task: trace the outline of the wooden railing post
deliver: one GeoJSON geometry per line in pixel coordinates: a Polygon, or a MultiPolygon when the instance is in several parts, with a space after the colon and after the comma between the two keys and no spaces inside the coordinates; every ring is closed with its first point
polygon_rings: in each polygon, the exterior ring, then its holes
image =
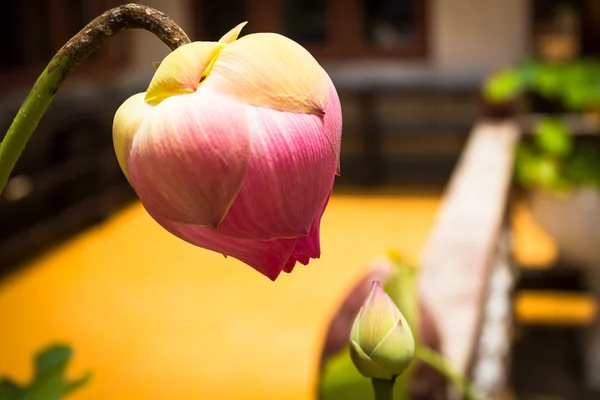
{"type": "Polygon", "coordinates": [[[482,121],[475,126],[449,183],[432,232],[422,254],[419,288],[421,299],[437,327],[441,342],[441,350],[456,369],[465,375],[469,373],[477,346],[488,290],[488,285],[493,267],[498,263],[497,256],[504,253],[498,253],[498,244],[501,240],[506,213],[516,147],[520,133],[519,125],[515,121],[493,122],[482,121]]]}

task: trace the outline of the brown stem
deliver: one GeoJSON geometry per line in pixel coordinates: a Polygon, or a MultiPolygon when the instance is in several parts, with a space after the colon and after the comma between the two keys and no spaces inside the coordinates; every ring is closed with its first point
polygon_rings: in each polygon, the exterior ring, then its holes
{"type": "Polygon", "coordinates": [[[58,87],[74,69],[78,65],[105,42],[108,38],[126,29],[144,29],[154,34],[172,50],[191,42],[186,33],[165,14],[148,6],[136,4],[126,4],[106,11],[92,21],[74,36],[59,50],[54,59],[57,60],[66,58],[68,60],[55,90],[59,90],[58,87]]]}

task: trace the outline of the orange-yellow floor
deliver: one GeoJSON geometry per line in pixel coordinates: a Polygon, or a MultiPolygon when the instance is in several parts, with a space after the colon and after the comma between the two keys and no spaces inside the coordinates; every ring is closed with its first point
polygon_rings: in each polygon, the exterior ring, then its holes
{"type": "MultiPolygon", "coordinates": [[[[72,400],[143,399],[252,399],[307,400],[313,398],[317,363],[322,338],[328,319],[342,297],[371,259],[394,247],[415,261],[432,225],[439,202],[439,197],[337,195],[333,197],[322,224],[323,257],[306,267],[299,266],[292,275],[283,275],[274,283],[235,260],[191,246],[171,236],[154,223],[137,204],[120,213],[107,223],[84,233],[0,283],[0,375],[8,374],[24,381],[30,374],[30,359],[33,352],[53,341],[66,341],[74,347],[76,355],[71,372],[74,376],[88,369],[93,372],[93,381],[74,396],[72,400]]],[[[523,262],[538,264],[549,263],[555,255],[552,244],[523,211],[517,211],[517,255],[523,262]]],[[[536,309],[536,304],[520,308],[526,313],[536,309]]]]}

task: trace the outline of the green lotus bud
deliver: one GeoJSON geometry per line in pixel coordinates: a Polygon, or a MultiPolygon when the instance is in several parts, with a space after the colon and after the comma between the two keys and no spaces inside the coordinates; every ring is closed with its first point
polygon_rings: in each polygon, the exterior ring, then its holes
{"type": "Polygon", "coordinates": [[[350,335],[350,355],[355,366],[362,375],[369,378],[392,380],[403,372],[409,365],[413,359],[415,345],[413,335],[407,322],[396,305],[386,293],[378,281],[374,281],[370,292],[355,320],[350,335]]]}

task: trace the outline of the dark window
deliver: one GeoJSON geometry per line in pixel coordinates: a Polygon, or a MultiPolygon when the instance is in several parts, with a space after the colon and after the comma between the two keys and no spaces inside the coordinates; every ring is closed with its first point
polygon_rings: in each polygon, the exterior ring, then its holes
{"type": "Polygon", "coordinates": [[[278,32],[295,40],[304,46],[318,59],[348,59],[368,57],[422,58],[427,54],[426,0],[191,0],[197,28],[192,35],[201,40],[216,40],[239,22],[247,20],[249,23],[242,33],[261,32],[278,32]]]}
{"type": "MultiPolygon", "coordinates": [[[[59,49],[74,35],[93,19],[108,9],[128,2],[120,0],[0,0],[0,32],[3,36],[0,40],[0,78],[3,86],[15,86],[25,83],[30,84],[59,49]]],[[[109,42],[92,54],[76,72],[76,75],[92,71],[99,76],[112,72],[125,61],[127,40],[121,40],[109,42]]]]}
{"type": "Polygon", "coordinates": [[[404,43],[408,43],[415,35],[415,30],[414,15],[415,13],[413,1],[409,0],[363,0],[365,36],[367,42],[381,48],[392,49],[404,43]]]}
{"type": "Polygon", "coordinates": [[[99,13],[96,8],[97,1],[91,0],[68,0],[68,7],[72,16],[73,17],[65,21],[67,34],[72,37],[74,35],[80,30],[89,22],[99,15],[99,13]]]}
{"type": "Polygon", "coordinates": [[[327,13],[327,0],[287,0],[284,5],[285,21],[285,35],[299,42],[318,44],[322,44],[328,40],[327,13]]]}
{"type": "MultiPolygon", "coordinates": [[[[194,10],[196,30],[194,40],[213,41],[217,41],[227,32],[240,23],[248,20],[247,11],[247,2],[244,0],[197,0],[198,3],[194,10]]],[[[247,28],[242,31],[241,36],[248,33],[247,28]]]]}
{"type": "Polygon", "coordinates": [[[0,2],[0,21],[2,36],[1,42],[2,48],[0,55],[0,65],[3,71],[14,70],[49,59],[52,51],[50,29],[50,9],[48,1],[40,0],[23,0],[21,1],[8,1],[0,2]]]}
{"type": "Polygon", "coordinates": [[[3,16],[13,16],[17,15],[18,9],[18,3],[14,1],[2,1],[0,4],[0,43],[2,47],[2,50],[0,54],[0,69],[11,69],[19,66],[24,63],[24,57],[22,49],[17,40],[15,40],[15,33],[19,31],[19,26],[17,18],[8,18],[3,16]]]}

